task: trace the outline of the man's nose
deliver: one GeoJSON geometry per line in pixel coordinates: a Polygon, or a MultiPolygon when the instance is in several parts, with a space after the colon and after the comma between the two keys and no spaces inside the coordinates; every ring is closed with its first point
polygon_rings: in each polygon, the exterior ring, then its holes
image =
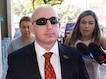
{"type": "Polygon", "coordinates": [[[47,24],[46,24],[48,29],[51,29],[53,27],[50,21],[48,20],[47,19],[47,24]]]}

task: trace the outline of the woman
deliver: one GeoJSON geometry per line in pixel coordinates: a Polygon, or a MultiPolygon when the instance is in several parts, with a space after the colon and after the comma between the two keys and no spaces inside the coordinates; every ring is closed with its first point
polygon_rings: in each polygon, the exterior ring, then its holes
{"type": "MultiPolygon", "coordinates": [[[[101,45],[106,51],[106,38],[102,36],[101,37],[101,32],[99,26],[96,14],[92,11],[91,10],[87,10],[83,12],[79,15],[79,18],[78,18],[74,29],[73,30],[72,36],[71,34],[65,41],[65,43],[66,45],[75,46],[80,42],[83,43],[88,46],[90,44],[88,43],[95,42],[97,44],[101,45]]],[[[100,79],[99,76],[99,65],[93,58],[89,58],[83,57],[83,59],[84,59],[87,70],[90,77],[90,79],[100,79]]]]}

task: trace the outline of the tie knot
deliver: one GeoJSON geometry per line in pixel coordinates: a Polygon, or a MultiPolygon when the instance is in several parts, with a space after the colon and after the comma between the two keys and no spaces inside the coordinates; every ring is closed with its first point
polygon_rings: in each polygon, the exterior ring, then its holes
{"type": "Polygon", "coordinates": [[[51,59],[49,58],[53,55],[52,54],[51,52],[46,52],[44,55],[45,59],[51,59]]]}

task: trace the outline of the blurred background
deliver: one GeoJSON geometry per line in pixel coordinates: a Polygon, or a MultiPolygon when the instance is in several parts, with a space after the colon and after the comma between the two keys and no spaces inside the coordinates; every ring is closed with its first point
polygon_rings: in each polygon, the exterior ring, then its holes
{"type": "MultiPolygon", "coordinates": [[[[6,59],[7,55],[7,50],[6,52],[9,43],[11,40],[19,36],[20,36],[19,23],[20,18],[25,15],[30,16],[31,16],[32,13],[34,9],[42,4],[49,4],[56,8],[59,15],[60,20],[61,24],[60,36],[59,40],[62,41],[65,36],[65,35],[69,34],[69,31],[72,30],[73,30],[74,26],[75,23],[77,18],[82,11],[87,10],[93,10],[96,14],[98,18],[101,30],[101,33],[106,36],[106,0],[0,0],[0,53],[0,61],[1,59],[0,66],[0,77],[1,79],[2,71],[3,70],[7,67],[5,64],[7,61],[6,59]],[[2,65],[3,63],[3,67],[2,65]]],[[[106,79],[106,66],[104,65],[102,66],[101,67],[101,73],[102,79],[106,79]]]]}

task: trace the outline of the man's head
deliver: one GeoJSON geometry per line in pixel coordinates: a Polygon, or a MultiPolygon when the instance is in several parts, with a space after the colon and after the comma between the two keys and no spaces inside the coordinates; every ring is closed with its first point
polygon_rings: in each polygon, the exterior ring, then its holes
{"type": "Polygon", "coordinates": [[[23,38],[30,38],[31,33],[32,23],[30,17],[26,16],[23,16],[20,21],[19,24],[21,33],[23,38]]]}
{"type": "Polygon", "coordinates": [[[53,8],[53,7],[47,5],[43,5],[45,6],[42,6],[36,9],[32,15],[33,28],[35,36],[37,42],[42,45],[43,44],[49,44],[47,45],[51,44],[54,44],[58,37],[59,33],[59,22],[58,15],[57,14],[53,8]]]}

